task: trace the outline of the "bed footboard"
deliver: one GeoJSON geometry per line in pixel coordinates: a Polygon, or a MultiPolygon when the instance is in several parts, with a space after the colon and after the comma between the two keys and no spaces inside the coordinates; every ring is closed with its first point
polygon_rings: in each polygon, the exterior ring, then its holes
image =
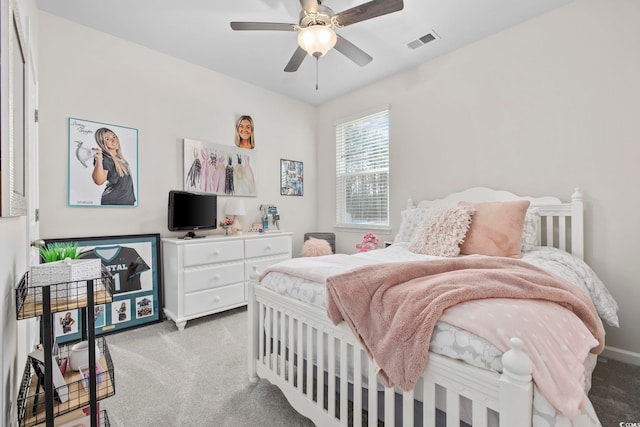
{"type": "Polygon", "coordinates": [[[504,374],[473,367],[463,362],[431,353],[427,367],[413,390],[406,392],[399,389],[384,387],[377,379],[377,367],[345,324],[333,325],[322,310],[280,295],[257,284],[258,276],[254,275],[248,288],[249,376],[253,382],[263,377],[280,388],[295,409],[319,426],[378,426],[378,420],[384,421],[385,426],[434,426],[446,418],[446,426],[461,426],[460,421],[475,426],[531,426],[533,386],[531,378],[532,363],[520,350],[523,343],[518,339],[512,339],[512,349],[503,356],[504,374]]]}

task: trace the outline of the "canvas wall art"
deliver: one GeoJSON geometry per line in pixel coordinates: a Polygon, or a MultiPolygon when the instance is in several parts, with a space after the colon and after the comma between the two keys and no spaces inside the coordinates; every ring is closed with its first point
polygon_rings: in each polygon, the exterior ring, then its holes
{"type": "Polygon", "coordinates": [[[212,144],[190,139],[184,139],[184,190],[211,193],[226,196],[256,196],[256,150],[249,150],[230,145],[212,144]]]}
{"type": "Polygon", "coordinates": [[[68,164],[69,168],[68,185],[68,205],[73,206],[126,206],[133,207],[138,206],[138,129],[69,117],[68,164]]]}

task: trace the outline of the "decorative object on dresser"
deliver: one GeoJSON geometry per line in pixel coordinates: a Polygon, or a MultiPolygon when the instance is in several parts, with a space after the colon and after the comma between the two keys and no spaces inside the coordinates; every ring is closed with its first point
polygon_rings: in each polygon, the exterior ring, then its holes
{"type": "Polygon", "coordinates": [[[584,389],[604,342],[603,323],[618,326],[617,304],[593,270],[583,260],[583,196],[577,189],[567,203],[555,197],[521,197],[512,193],[484,188],[473,188],[436,200],[424,201],[402,213],[403,220],[393,244],[384,249],[358,254],[294,259],[271,266],[249,285],[248,315],[249,327],[249,375],[252,380],[263,378],[278,386],[296,409],[319,425],[361,425],[363,411],[368,411],[370,425],[375,425],[374,413],[387,425],[430,425],[445,412],[447,425],[470,424],[488,426],[566,426],[571,418],[593,427],[599,424],[584,389]],[[519,215],[520,233],[534,233],[529,237],[516,236],[517,242],[536,241],[532,249],[522,250],[521,259],[482,255],[437,257],[411,252],[408,247],[428,211],[435,207],[456,207],[459,201],[482,202],[506,202],[526,199],[540,216],[533,227],[523,227],[527,215],[519,215]],[[560,301],[571,303],[572,310],[567,309],[560,301]],[[528,322],[533,312],[539,321],[528,322]],[[575,368],[567,371],[567,362],[575,368]]]}
{"type": "Polygon", "coordinates": [[[238,216],[242,216],[246,215],[246,211],[243,199],[235,198],[231,198],[226,201],[225,210],[225,215],[231,216],[233,220],[231,227],[232,234],[237,235],[242,233],[242,226],[238,220],[238,216]]]}
{"type": "MultiPolygon", "coordinates": [[[[94,313],[96,334],[114,333],[122,330],[161,321],[162,293],[162,283],[160,249],[160,234],[140,234],[136,235],[88,237],[67,239],[46,239],[46,247],[72,242],[78,244],[78,251],[82,253],[82,259],[78,263],[89,262],[104,266],[114,277],[113,298],[109,303],[96,305],[94,313]]],[[[80,340],[83,328],[83,319],[74,316],[78,323],[77,328],[70,332],[56,330],[56,338],[60,344],[80,340]]],[[[78,297],[83,297],[84,285],[78,287],[78,297]]]]}
{"type": "Polygon", "coordinates": [[[185,329],[186,321],[248,304],[246,287],[251,275],[261,271],[270,265],[292,258],[292,232],[271,232],[269,233],[248,233],[241,236],[209,236],[203,239],[189,240],[170,238],[162,238],[163,252],[165,312],[167,317],[174,321],[179,330],[185,329]]]}
{"type": "MultiPolygon", "coordinates": [[[[227,236],[231,235],[231,228],[233,224],[234,220],[232,218],[226,217],[220,222],[219,226],[223,228],[224,231],[224,235],[227,236]]],[[[189,237],[185,237],[186,240],[189,237]]]]}

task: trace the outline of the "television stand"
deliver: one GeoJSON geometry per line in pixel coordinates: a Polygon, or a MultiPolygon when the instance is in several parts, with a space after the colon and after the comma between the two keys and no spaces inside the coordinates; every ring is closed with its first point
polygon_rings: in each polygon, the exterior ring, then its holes
{"type": "Polygon", "coordinates": [[[196,235],[195,232],[191,231],[189,232],[188,232],[181,238],[188,240],[196,238],[203,238],[206,236],[200,235],[196,235]]]}

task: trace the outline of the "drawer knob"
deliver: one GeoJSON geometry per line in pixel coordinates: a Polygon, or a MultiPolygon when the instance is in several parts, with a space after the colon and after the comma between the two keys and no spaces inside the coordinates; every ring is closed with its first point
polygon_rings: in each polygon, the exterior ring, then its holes
{"type": "Polygon", "coordinates": [[[266,248],[266,250],[271,250],[272,248],[272,246],[271,245],[267,245],[266,248]]]}
{"type": "Polygon", "coordinates": [[[214,250],[213,255],[217,256],[221,254],[220,253],[219,250],[215,249],[217,250],[214,250]]]}
{"type": "Polygon", "coordinates": [[[221,277],[220,274],[215,274],[213,277],[213,279],[217,281],[218,279],[219,281],[221,277]]]}
{"type": "Polygon", "coordinates": [[[213,298],[213,302],[216,303],[220,302],[221,299],[220,296],[216,296],[213,298]]]}

